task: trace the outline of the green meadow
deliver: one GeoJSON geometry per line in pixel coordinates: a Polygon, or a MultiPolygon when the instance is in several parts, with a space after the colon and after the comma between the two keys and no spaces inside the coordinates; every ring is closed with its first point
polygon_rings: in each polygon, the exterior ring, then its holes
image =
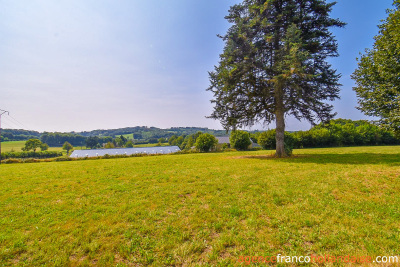
{"type": "MultiPolygon", "coordinates": [[[[27,141],[10,141],[6,142],[2,142],[1,145],[1,151],[4,152],[12,152],[10,151],[20,152],[21,150],[25,145],[25,142],[27,141]]],[[[62,147],[49,147],[48,151],[62,151],[62,147]]],[[[37,151],[40,151],[40,148],[38,148],[37,151]]],[[[79,147],[76,147],[76,149],[79,149],[79,147]]]]}
{"type": "Polygon", "coordinates": [[[279,159],[271,157],[272,151],[186,154],[98,160],[0,165],[0,265],[101,266],[236,266],[240,256],[313,255],[399,255],[400,227],[400,146],[294,150],[293,158],[279,159]]]}

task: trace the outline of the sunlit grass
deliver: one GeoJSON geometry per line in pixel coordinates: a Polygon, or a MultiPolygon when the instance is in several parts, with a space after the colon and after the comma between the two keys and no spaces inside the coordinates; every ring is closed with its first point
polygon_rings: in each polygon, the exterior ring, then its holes
{"type": "Polygon", "coordinates": [[[296,150],[294,158],[282,159],[267,157],[272,151],[239,152],[204,154],[190,154],[102,160],[0,165],[0,264],[31,265],[139,265],[194,265],[205,263],[212,265],[236,265],[239,256],[248,255],[264,256],[281,254],[288,255],[398,255],[400,235],[400,147],[361,147],[296,150]]]}

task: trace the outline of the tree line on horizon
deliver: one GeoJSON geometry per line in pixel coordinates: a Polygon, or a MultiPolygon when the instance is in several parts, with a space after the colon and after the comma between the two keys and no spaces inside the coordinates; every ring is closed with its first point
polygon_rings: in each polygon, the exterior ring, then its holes
{"type": "MultiPolygon", "coordinates": [[[[396,137],[394,132],[383,128],[370,122],[363,120],[354,121],[343,119],[332,120],[328,123],[321,123],[313,127],[307,131],[285,132],[285,154],[291,155],[293,149],[304,148],[336,147],[349,146],[400,145],[400,138],[396,137]]],[[[173,135],[168,139],[160,138],[156,145],[160,146],[167,142],[172,146],[178,146],[182,151],[186,152],[197,151],[201,152],[238,150],[261,149],[271,150],[276,148],[275,129],[264,131],[256,131],[250,132],[238,130],[230,132],[230,144],[219,144],[215,136],[208,133],[198,132],[194,134],[184,135],[173,135]],[[261,148],[253,148],[252,143],[258,143],[261,148]]],[[[62,152],[48,151],[49,145],[36,138],[27,140],[21,151],[1,152],[1,159],[20,158],[49,158],[62,156],[62,152]]],[[[99,137],[89,137],[85,139],[86,147],[91,149],[102,148],[111,148],[134,147],[134,143],[122,135],[115,138],[107,137],[103,138],[99,137]]],[[[62,146],[67,155],[74,149],[73,145],[65,140],[62,146]]]]}
{"type": "MultiPolygon", "coordinates": [[[[381,127],[365,120],[354,121],[346,119],[336,119],[326,123],[321,123],[306,131],[285,132],[285,136],[291,136],[287,143],[292,143],[294,148],[300,148],[337,146],[395,144],[399,144],[399,139],[393,131],[381,127]]],[[[116,137],[106,136],[93,136],[87,137],[71,133],[43,133],[41,136],[25,134],[24,130],[18,130],[19,134],[29,137],[29,139],[38,139],[42,144],[46,144],[51,147],[62,147],[66,141],[74,147],[84,146],[88,148],[97,148],[132,147],[139,144],[149,144],[160,145],[167,142],[170,145],[175,145],[180,147],[180,149],[189,149],[193,147],[199,135],[206,132],[199,131],[195,133],[178,135],[173,133],[165,133],[169,137],[151,138],[147,140],[135,140],[129,139],[122,135],[116,137]]],[[[256,130],[254,131],[249,131],[250,137],[254,143],[259,143],[258,138],[263,131],[256,130]]],[[[218,131],[220,137],[230,134],[223,130],[223,134],[218,131]]],[[[269,150],[276,147],[273,145],[268,145],[269,150]]],[[[263,132],[273,133],[270,130],[263,132]]]]}

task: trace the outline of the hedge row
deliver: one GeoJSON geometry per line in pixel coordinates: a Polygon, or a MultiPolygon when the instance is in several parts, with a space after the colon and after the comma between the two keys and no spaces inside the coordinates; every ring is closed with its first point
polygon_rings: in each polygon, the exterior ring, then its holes
{"type": "Polygon", "coordinates": [[[1,159],[21,158],[37,158],[41,159],[48,158],[53,158],[62,156],[62,152],[52,151],[42,151],[38,152],[28,151],[24,151],[22,152],[7,152],[1,153],[1,159]]]}
{"type": "MultiPolygon", "coordinates": [[[[285,144],[291,148],[305,148],[326,147],[349,146],[387,145],[396,145],[400,144],[400,139],[396,138],[393,132],[386,130],[366,121],[356,121],[337,119],[338,120],[333,120],[328,124],[320,124],[307,131],[300,131],[292,133],[285,132],[285,144]]],[[[273,130],[260,133],[257,137],[257,143],[265,149],[275,149],[276,145],[275,135],[277,131],[273,130]]]]}

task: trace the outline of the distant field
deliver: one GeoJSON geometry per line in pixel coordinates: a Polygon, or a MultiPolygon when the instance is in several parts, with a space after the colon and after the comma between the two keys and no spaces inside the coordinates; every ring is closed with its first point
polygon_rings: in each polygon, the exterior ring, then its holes
{"type": "MultiPolygon", "coordinates": [[[[131,140],[135,139],[133,138],[133,134],[124,134],[123,136],[128,139],[131,140]]],[[[118,137],[121,135],[117,135],[114,137],[118,137]]]]}
{"type": "Polygon", "coordinates": [[[271,151],[238,152],[203,154],[188,154],[102,160],[0,165],[0,265],[37,266],[41,265],[74,266],[92,265],[113,266],[188,266],[202,265],[228,266],[237,265],[238,256],[315,255],[369,255],[399,255],[400,227],[400,147],[368,147],[295,150],[295,158],[281,159],[266,157],[271,151]]]}
{"type": "Polygon", "coordinates": [[[21,148],[24,147],[25,141],[10,141],[8,142],[1,142],[1,148],[2,152],[9,152],[13,150],[18,152],[21,151],[21,148]]]}
{"type": "MultiPolygon", "coordinates": [[[[138,145],[134,145],[134,147],[154,147],[158,145],[156,144],[142,144],[138,145]]],[[[169,143],[162,143],[161,146],[170,146],[169,143]]]]}
{"type": "MultiPolygon", "coordinates": [[[[26,141],[10,141],[8,142],[2,142],[1,144],[1,148],[2,152],[9,152],[13,150],[17,152],[23,151],[20,149],[23,148],[25,144],[26,141]]],[[[47,150],[52,151],[63,151],[62,148],[63,147],[51,147],[47,150]]],[[[82,147],[75,147],[76,149],[80,149],[82,147]]],[[[39,147],[37,151],[41,151],[39,147]]],[[[84,146],[83,149],[85,148],[84,146]]]]}

